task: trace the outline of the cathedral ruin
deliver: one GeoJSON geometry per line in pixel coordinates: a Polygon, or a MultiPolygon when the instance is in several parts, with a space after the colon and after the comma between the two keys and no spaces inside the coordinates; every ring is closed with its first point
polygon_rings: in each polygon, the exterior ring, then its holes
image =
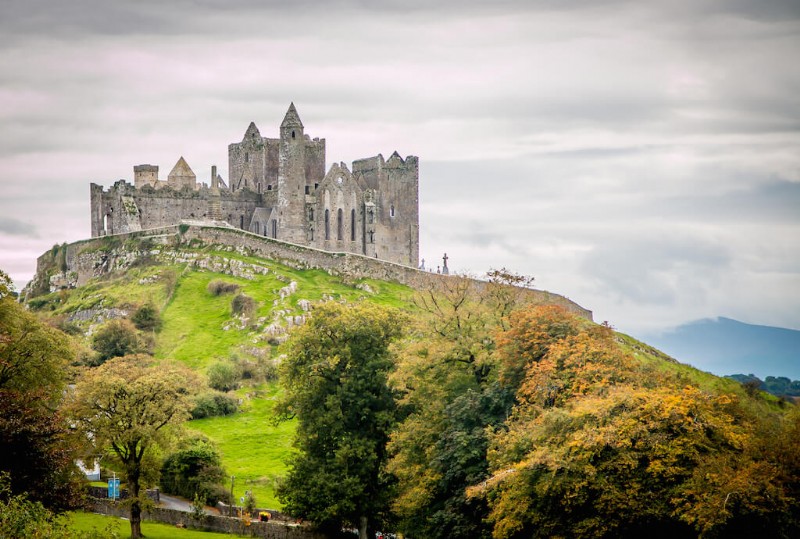
{"type": "Polygon", "coordinates": [[[334,252],[356,253],[412,267],[419,264],[419,244],[418,159],[415,155],[402,158],[396,151],[386,160],[382,155],[356,160],[349,169],[345,163],[334,163],[326,170],[325,140],[307,136],[295,106],[291,104],[280,126],[278,138],[262,137],[254,122],[249,125],[241,141],[228,146],[229,169],[227,183],[217,174],[216,167],[211,167],[210,185],[199,183],[189,164],[181,157],[165,180],[159,180],[159,166],[147,164],[134,166],[134,184],[119,180],[106,191],[101,185],[91,184],[91,229],[93,237],[130,232],[178,224],[182,221],[206,221],[242,229],[264,237],[334,252]]]}

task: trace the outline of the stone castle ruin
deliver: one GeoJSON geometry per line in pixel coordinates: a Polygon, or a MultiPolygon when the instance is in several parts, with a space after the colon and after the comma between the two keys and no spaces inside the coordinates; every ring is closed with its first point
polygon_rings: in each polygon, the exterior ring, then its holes
{"type": "Polygon", "coordinates": [[[210,186],[198,182],[195,174],[182,156],[164,181],[159,179],[159,166],[147,164],[134,166],[134,185],[120,179],[106,191],[101,185],[91,183],[91,237],[126,233],[174,225],[184,221],[201,221],[239,228],[261,236],[328,251],[354,253],[413,267],[419,265],[419,241],[418,158],[414,155],[403,158],[395,151],[387,160],[381,155],[354,161],[349,169],[345,163],[335,163],[326,171],[325,139],[309,138],[295,107],[291,104],[280,126],[278,138],[262,137],[254,122],[249,125],[241,142],[229,144],[229,178],[227,184],[211,166],[210,186]]]}

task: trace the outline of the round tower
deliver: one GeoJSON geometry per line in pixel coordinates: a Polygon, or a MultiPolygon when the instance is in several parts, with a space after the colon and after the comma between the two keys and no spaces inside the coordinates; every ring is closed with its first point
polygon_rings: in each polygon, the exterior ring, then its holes
{"type": "Polygon", "coordinates": [[[278,209],[278,215],[277,238],[285,241],[302,244],[307,242],[305,226],[305,146],[304,127],[292,102],[280,127],[280,138],[277,205],[278,209]]]}

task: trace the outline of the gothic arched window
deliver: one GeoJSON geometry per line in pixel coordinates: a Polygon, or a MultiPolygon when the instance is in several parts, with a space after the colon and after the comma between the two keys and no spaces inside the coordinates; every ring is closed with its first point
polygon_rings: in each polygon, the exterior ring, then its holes
{"type": "Polygon", "coordinates": [[[337,240],[343,240],[343,229],[344,225],[343,218],[343,212],[340,207],[337,211],[337,240]]]}
{"type": "Polygon", "coordinates": [[[329,210],[327,209],[326,208],[324,218],[325,236],[325,240],[329,240],[330,238],[330,221],[329,210]]]}
{"type": "Polygon", "coordinates": [[[355,241],[356,239],[356,214],[355,209],[351,209],[351,241],[355,241]]]}

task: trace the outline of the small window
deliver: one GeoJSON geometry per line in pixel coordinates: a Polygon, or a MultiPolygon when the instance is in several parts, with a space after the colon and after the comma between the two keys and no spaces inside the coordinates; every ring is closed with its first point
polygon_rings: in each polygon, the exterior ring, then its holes
{"type": "Polygon", "coordinates": [[[292,139],[296,138],[295,137],[295,131],[293,130],[291,134],[292,139]]]}
{"type": "Polygon", "coordinates": [[[329,240],[330,238],[330,220],[329,211],[327,208],[325,211],[324,218],[325,236],[325,240],[329,240]]]}
{"type": "Polygon", "coordinates": [[[343,229],[344,225],[343,218],[343,212],[340,207],[337,211],[337,240],[343,240],[343,229]]]}
{"type": "Polygon", "coordinates": [[[390,217],[394,217],[395,215],[395,209],[394,205],[391,205],[390,210],[390,217]]]}
{"type": "Polygon", "coordinates": [[[306,185],[305,188],[305,194],[308,195],[310,194],[310,186],[306,185]]]}
{"type": "Polygon", "coordinates": [[[245,161],[246,163],[249,162],[249,153],[247,152],[245,152],[245,161]]]}
{"type": "Polygon", "coordinates": [[[309,208],[309,220],[312,224],[314,221],[314,210],[313,208],[309,208]]]}
{"type": "Polygon", "coordinates": [[[272,186],[273,185],[269,184],[267,186],[267,191],[271,191],[272,190],[272,186]]]}
{"type": "Polygon", "coordinates": [[[271,221],[272,229],[272,238],[275,239],[277,238],[277,221],[276,219],[272,219],[271,221]]]}
{"type": "Polygon", "coordinates": [[[351,209],[351,241],[355,241],[356,239],[356,214],[355,209],[351,209]]]}

